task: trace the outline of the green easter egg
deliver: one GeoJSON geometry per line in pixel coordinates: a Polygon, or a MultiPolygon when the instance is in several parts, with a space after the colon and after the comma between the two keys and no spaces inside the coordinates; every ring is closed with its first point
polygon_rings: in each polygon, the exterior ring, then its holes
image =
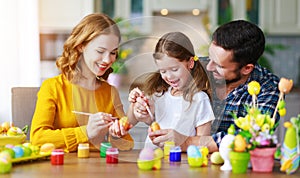
{"type": "Polygon", "coordinates": [[[278,109],[282,109],[285,108],[285,101],[284,100],[280,100],[278,104],[278,109]]]}

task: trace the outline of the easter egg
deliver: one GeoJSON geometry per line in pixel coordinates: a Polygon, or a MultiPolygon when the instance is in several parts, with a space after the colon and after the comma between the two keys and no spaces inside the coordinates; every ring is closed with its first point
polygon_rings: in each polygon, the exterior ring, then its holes
{"type": "Polygon", "coordinates": [[[244,152],[245,150],[247,145],[245,139],[240,135],[236,135],[234,139],[234,151],[239,152],[244,152]]]}
{"type": "Polygon", "coordinates": [[[11,148],[6,148],[0,153],[4,153],[5,152],[9,154],[11,158],[15,158],[15,153],[13,149],[11,148]]]}
{"type": "Polygon", "coordinates": [[[188,157],[194,157],[192,158],[202,157],[202,155],[198,147],[194,145],[190,145],[187,150],[187,153],[188,157]]]}
{"type": "Polygon", "coordinates": [[[35,145],[31,145],[28,147],[30,147],[32,151],[32,155],[39,155],[40,151],[40,147],[35,145]]]}
{"type": "Polygon", "coordinates": [[[140,153],[139,155],[139,159],[142,160],[153,160],[154,158],[154,150],[151,148],[143,148],[140,153]]]}
{"type": "Polygon", "coordinates": [[[11,161],[12,159],[12,158],[9,152],[6,152],[2,151],[4,152],[0,152],[0,158],[2,158],[8,161],[11,161]]]}
{"type": "Polygon", "coordinates": [[[286,114],[286,109],[284,108],[278,110],[280,116],[285,116],[286,114]]]}
{"type": "Polygon", "coordinates": [[[128,118],[125,116],[121,118],[120,118],[119,122],[121,126],[122,125],[125,130],[129,130],[130,124],[128,121],[128,118]]]}
{"type": "Polygon", "coordinates": [[[152,131],[160,130],[160,127],[158,123],[157,122],[153,122],[150,127],[152,131]]]}
{"type": "Polygon", "coordinates": [[[7,122],[3,122],[1,125],[2,128],[4,132],[6,132],[10,129],[9,128],[14,126],[13,122],[11,122],[5,121],[7,122]]]}
{"type": "Polygon", "coordinates": [[[284,93],[287,94],[291,91],[293,84],[293,80],[290,80],[285,78],[281,78],[279,83],[278,86],[279,91],[284,93]]]}
{"type": "Polygon", "coordinates": [[[223,158],[221,157],[220,152],[213,152],[211,155],[210,159],[213,164],[223,164],[224,162],[223,158]]]}
{"type": "Polygon", "coordinates": [[[155,169],[153,168],[154,164],[155,161],[153,160],[142,160],[138,159],[137,161],[137,165],[139,169],[144,170],[150,170],[155,169]]]}
{"type": "Polygon", "coordinates": [[[260,84],[259,83],[255,81],[251,81],[248,85],[248,93],[251,95],[258,95],[260,91],[260,84]]]}
{"type": "Polygon", "coordinates": [[[163,150],[160,148],[156,148],[154,151],[154,159],[155,159],[154,161],[153,170],[157,170],[161,169],[161,161],[162,163],[161,159],[163,158],[163,150]]]}
{"type": "Polygon", "coordinates": [[[1,151],[0,156],[0,174],[10,173],[9,172],[11,171],[12,167],[12,163],[10,157],[8,158],[6,153],[2,153],[1,151]]]}
{"type": "Polygon", "coordinates": [[[282,109],[285,108],[285,104],[286,104],[284,100],[280,100],[278,103],[278,109],[282,109]]]}
{"type": "Polygon", "coordinates": [[[24,146],[22,147],[24,151],[24,153],[23,157],[26,157],[31,156],[32,152],[31,148],[29,147],[24,146]]]}
{"type": "Polygon", "coordinates": [[[15,153],[15,158],[18,158],[23,157],[24,154],[24,150],[22,146],[18,145],[12,148],[15,153]]]}
{"type": "Polygon", "coordinates": [[[47,143],[43,144],[40,148],[40,154],[48,154],[52,152],[55,148],[55,145],[52,143],[47,143]]]}
{"type": "Polygon", "coordinates": [[[155,159],[159,159],[163,158],[163,150],[160,148],[156,148],[154,151],[154,157],[155,159]]]}
{"type": "Polygon", "coordinates": [[[7,132],[7,135],[10,136],[16,136],[24,134],[23,133],[23,131],[18,127],[10,127],[7,132]]]}

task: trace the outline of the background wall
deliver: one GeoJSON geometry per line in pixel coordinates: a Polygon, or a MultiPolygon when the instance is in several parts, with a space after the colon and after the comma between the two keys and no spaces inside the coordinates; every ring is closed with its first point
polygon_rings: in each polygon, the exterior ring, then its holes
{"type": "Polygon", "coordinates": [[[0,90],[0,122],[11,120],[11,87],[16,86],[40,86],[40,71],[39,48],[39,40],[38,15],[37,0],[0,0],[0,37],[1,41],[0,46],[1,59],[0,72],[1,79],[0,90]]]}

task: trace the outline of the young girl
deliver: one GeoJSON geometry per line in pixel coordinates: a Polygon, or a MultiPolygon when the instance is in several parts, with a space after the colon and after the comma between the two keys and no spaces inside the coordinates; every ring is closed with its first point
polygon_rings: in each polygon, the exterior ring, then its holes
{"type": "Polygon", "coordinates": [[[157,145],[155,146],[163,147],[165,141],[174,141],[175,145],[179,145],[184,152],[189,145],[207,146],[211,152],[217,150],[217,146],[210,135],[211,122],[215,119],[210,102],[210,87],[208,77],[204,69],[195,54],[193,46],[188,37],[182,33],[178,32],[172,32],[164,35],[160,38],[156,46],[153,56],[159,72],[152,73],[147,76],[144,85],[140,88],[135,88],[130,92],[129,97],[130,104],[128,112],[128,116],[130,123],[134,125],[140,121],[150,125],[154,120],[159,123],[161,130],[152,132],[149,128],[149,137],[147,137],[145,147],[157,145]],[[149,117],[153,114],[154,118],[149,117]]]}
{"type": "MultiPolygon", "coordinates": [[[[40,146],[45,143],[53,143],[56,148],[62,148],[66,151],[76,151],[79,143],[89,142],[93,146],[99,148],[109,130],[108,128],[113,124],[113,117],[120,117],[124,116],[123,106],[120,99],[118,91],[112,86],[108,84],[105,80],[112,71],[111,66],[117,57],[120,38],[120,32],[115,22],[106,15],[95,13],[84,17],[76,27],[72,31],[70,37],[65,41],[63,53],[56,62],[57,67],[62,71],[60,75],[48,79],[43,82],[38,93],[38,97],[35,112],[32,120],[30,138],[32,144],[40,146]]],[[[127,143],[124,139],[120,139],[115,143],[121,143],[113,146],[123,149],[131,149],[133,146],[133,142],[127,143]]],[[[128,140],[132,140],[129,134],[127,136],[128,140]]]]}

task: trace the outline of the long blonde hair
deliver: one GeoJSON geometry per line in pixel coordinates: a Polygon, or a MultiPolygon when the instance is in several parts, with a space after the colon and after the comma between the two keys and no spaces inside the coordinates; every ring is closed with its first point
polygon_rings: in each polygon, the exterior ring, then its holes
{"type": "MultiPolygon", "coordinates": [[[[77,65],[81,53],[78,48],[81,44],[83,46],[87,44],[96,37],[102,34],[113,34],[119,37],[119,42],[121,38],[119,27],[116,24],[111,18],[104,14],[96,13],[85,16],[75,27],[74,27],[70,35],[66,41],[65,41],[62,55],[56,60],[56,65],[61,72],[69,81],[74,81],[81,77],[81,72],[77,65]]],[[[110,67],[101,78],[107,79],[108,75],[113,71],[110,67]]]]}
{"type": "MultiPolygon", "coordinates": [[[[194,48],[191,42],[187,36],[180,32],[171,32],[162,36],[157,43],[153,56],[155,60],[160,60],[164,53],[168,55],[168,56],[173,57],[177,59],[181,62],[190,60],[190,58],[195,56],[194,48]]],[[[199,60],[196,60],[194,66],[191,71],[192,80],[188,84],[188,85],[184,87],[183,92],[183,98],[191,103],[194,95],[194,94],[200,91],[205,91],[211,99],[211,90],[209,80],[207,75],[204,69],[199,60]]],[[[143,85],[143,90],[147,95],[151,95],[155,93],[155,92],[164,94],[168,90],[169,86],[162,78],[160,73],[158,71],[148,75],[146,78],[145,85],[143,85]]]]}

